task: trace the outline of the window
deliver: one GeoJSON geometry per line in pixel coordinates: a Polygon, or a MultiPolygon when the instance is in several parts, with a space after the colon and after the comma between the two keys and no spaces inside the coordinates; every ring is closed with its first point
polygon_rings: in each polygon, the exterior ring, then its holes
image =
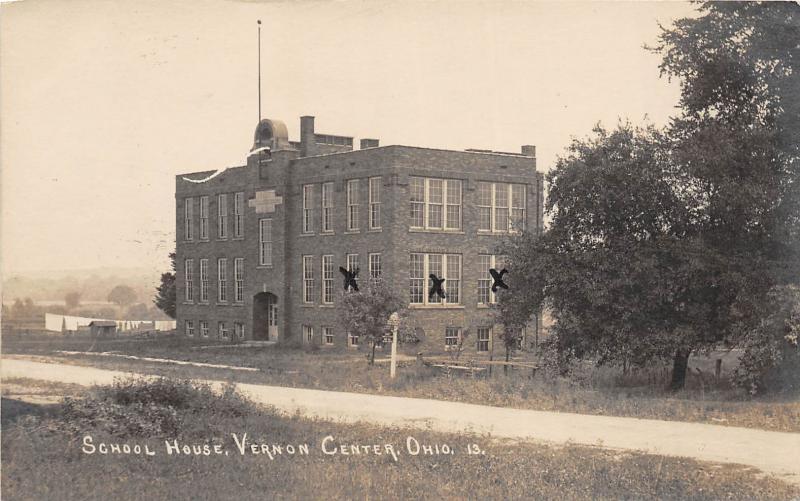
{"type": "Polygon", "coordinates": [[[244,192],[239,192],[234,194],[234,237],[239,238],[243,236],[243,218],[244,192]]]}
{"type": "Polygon", "coordinates": [[[242,302],[244,297],[244,291],[243,287],[244,277],[244,267],[243,258],[235,258],[234,263],[234,269],[235,289],[234,302],[242,302]]]}
{"type": "Polygon", "coordinates": [[[208,302],[208,289],[209,285],[208,268],[208,259],[200,259],[200,302],[208,302]]]}
{"type": "Polygon", "coordinates": [[[381,253],[372,253],[368,255],[369,261],[369,275],[371,280],[373,284],[377,283],[381,279],[382,273],[381,253]]]}
{"type": "Polygon", "coordinates": [[[462,226],[462,180],[414,177],[410,177],[410,224],[412,228],[448,230],[460,230],[462,226]]]}
{"type": "Polygon", "coordinates": [[[525,209],[526,205],[525,186],[520,184],[511,184],[511,214],[509,231],[514,232],[522,232],[525,228],[525,209]]]}
{"type": "Polygon", "coordinates": [[[272,232],[272,219],[261,219],[259,222],[259,241],[260,245],[259,249],[259,265],[272,265],[272,245],[273,241],[272,232]]]}
{"type": "Polygon", "coordinates": [[[333,304],[333,255],[322,255],[322,304],[333,304]]]}
{"type": "Polygon", "coordinates": [[[185,274],[185,301],[189,302],[193,302],[193,259],[185,259],[185,274]]]}
{"type": "Polygon", "coordinates": [[[409,268],[410,272],[410,303],[415,304],[422,304],[425,299],[425,254],[410,254],[410,264],[409,268]]]}
{"type": "Polygon", "coordinates": [[[313,185],[303,185],[303,196],[302,200],[303,204],[302,221],[302,233],[313,233],[312,221],[313,185]]]}
{"type": "Polygon", "coordinates": [[[333,232],[332,218],[333,208],[333,191],[334,186],[333,182],[322,183],[322,225],[321,232],[333,232]]]}
{"type": "Polygon", "coordinates": [[[201,196],[200,199],[200,234],[199,236],[201,240],[208,239],[209,237],[208,233],[209,225],[209,196],[201,196]]]}
{"type": "Polygon", "coordinates": [[[492,255],[480,254],[478,258],[479,277],[478,282],[478,304],[482,305],[495,304],[496,302],[496,294],[490,290],[493,283],[493,279],[488,269],[497,268],[497,263],[496,256],[492,255]]]}
{"type": "Polygon", "coordinates": [[[478,231],[505,232],[516,232],[523,231],[525,227],[526,198],[525,193],[525,185],[517,184],[478,182],[478,231]]]}
{"type": "Polygon", "coordinates": [[[409,275],[410,281],[410,304],[460,304],[461,260],[461,254],[434,254],[412,253],[410,257],[409,275]],[[444,278],[445,282],[441,285],[447,298],[441,298],[437,293],[429,298],[429,291],[433,284],[429,277],[432,273],[439,278],[444,278]]]}
{"type": "Polygon", "coordinates": [[[424,227],[425,187],[425,182],[424,178],[418,177],[410,177],[410,211],[411,227],[418,228],[424,227]]]}
{"type": "Polygon", "coordinates": [[[218,238],[223,239],[227,238],[228,234],[228,228],[227,224],[228,220],[228,213],[227,194],[219,194],[217,207],[218,211],[218,238]]]}
{"type": "Polygon", "coordinates": [[[446,206],[445,221],[445,229],[452,230],[459,230],[461,227],[461,216],[462,196],[461,189],[462,185],[460,180],[448,180],[446,183],[446,195],[445,202],[446,206]]]}
{"type": "Polygon", "coordinates": [[[234,322],[234,333],[235,337],[240,340],[244,338],[244,324],[240,322],[234,322]]]}
{"type": "Polygon", "coordinates": [[[487,327],[479,327],[477,330],[477,343],[476,350],[479,352],[489,352],[490,334],[491,330],[487,327]]]}
{"type": "MultiPolygon", "coordinates": [[[[346,267],[348,271],[354,271],[360,269],[359,262],[359,254],[346,254],[346,267]]],[[[357,286],[359,286],[360,279],[357,275],[354,280],[355,280],[357,286]]]]}
{"type": "Polygon", "coordinates": [[[460,337],[460,328],[456,327],[446,327],[445,332],[445,348],[454,348],[458,346],[460,337]]]}
{"type": "Polygon", "coordinates": [[[194,326],[193,321],[189,320],[185,320],[185,332],[187,337],[194,337],[194,326]]]}
{"type": "Polygon", "coordinates": [[[303,256],[303,303],[312,303],[314,295],[314,283],[313,260],[313,256],[303,256]]]}
{"type": "Polygon", "coordinates": [[[369,179],[369,205],[370,209],[369,216],[369,229],[381,229],[381,177],[373,177],[369,179]]]}
{"type": "Polygon", "coordinates": [[[348,346],[351,347],[358,347],[359,345],[359,336],[350,332],[347,333],[348,341],[348,346]]]}
{"type": "Polygon", "coordinates": [[[203,337],[209,337],[209,329],[208,322],[204,320],[199,321],[200,329],[200,335],[203,337]]]}
{"type": "Polygon", "coordinates": [[[347,202],[347,227],[348,231],[358,231],[359,227],[359,198],[358,194],[359,184],[359,179],[347,180],[347,188],[346,192],[347,202]]]}
{"type": "Polygon", "coordinates": [[[218,301],[223,303],[227,301],[227,259],[221,257],[218,261],[218,301]]]}
{"type": "Polygon", "coordinates": [[[325,345],[330,346],[334,345],[334,335],[332,327],[322,327],[322,331],[323,339],[325,345]]]}
{"type": "Polygon", "coordinates": [[[229,337],[229,333],[225,322],[219,322],[218,325],[218,334],[220,339],[228,339],[229,337]]]}
{"type": "Polygon", "coordinates": [[[193,240],[193,214],[194,198],[190,197],[185,199],[184,204],[185,237],[185,240],[189,241],[193,240]]]}
{"type": "Polygon", "coordinates": [[[304,325],[302,327],[303,335],[303,339],[304,343],[309,345],[313,344],[314,330],[312,326],[304,325]]]}

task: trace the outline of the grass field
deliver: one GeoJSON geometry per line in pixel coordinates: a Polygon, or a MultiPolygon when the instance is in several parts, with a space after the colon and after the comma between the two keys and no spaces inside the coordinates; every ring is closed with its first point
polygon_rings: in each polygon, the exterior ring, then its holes
{"type": "MultiPolygon", "coordinates": [[[[549,378],[539,372],[532,378],[530,370],[514,370],[509,377],[497,369],[491,377],[474,377],[445,374],[410,363],[401,367],[395,380],[389,378],[387,364],[369,366],[361,352],[305,351],[275,347],[244,347],[201,349],[200,343],[182,338],[163,338],[158,340],[136,341],[105,340],[98,343],[96,350],[132,355],[259,368],[258,372],[248,372],[174,365],[95,356],[57,356],[58,361],[128,371],[137,371],[176,377],[189,377],[321,389],[428,398],[531,409],[700,422],[774,430],[800,432],[800,399],[787,396],[752,399],[732,389],[726,382],[691,373],[685,390],[674,394],[665,389],[668,372],[659,367],[623,377],[618,369],[585,367],[577,379],[549,378]]],[[[3,352],[53,357],[57,350],[86,351],[92,343],[87,339],[46,338],[39,340],[4,339],[3,352]]],[[[699,359],[694,364],[707,370],[708,360],[699,359]]],[[[725,367],[731,367],[731,361],[725,360],[725,367]]]]}
{"type": "Polygon", "coordinates": [[[334,424],[281,416],[253,406],[232,391],[220,397],[188,383],[163,381],[149,384],[128,382],[115,388],[96,389],[88,399],[52,406],[30,406],[9,412],[8,399],[3,399],[4,424],[2,438],[3,467],[2,472],[3,499],[383,499],[689,499],[792,499],[800,494],[796,488],[743,467],[707,464],[676,458],[615,452],[575,446],[558,447],[495,442],[488,437],[462,436],[357,425],[334,424]],[[183,444],[219,445],[220,455],[167,455],[165,441],[183,444]],[[100,443],[147,445],[154,455],[99,454],[100,443]],[[382,453],[325,454],[321,446],[328,435],[336,438],[324,443],[328,452],[341,445],[378,445],[382,453]],[[274,455],[241,453],[230,433],[246,434],[252,443],[267,445],[274,455]],[[453,454],[410,454],[407,445],[409,435],[421,444],[449,446],[453,454]],[[308,454],[289,454],[285,444],[308,445],[308,454]],[[93,455],[85,444],[86,435],[92,436],[93,455]],[[467,454],[467,449],[475,446],[486,454],[467,454]],[[396,458],[385,452],[387,444],[392,445],[396,458]],[[284,451],[279,455],[272,445],[281,445],[284,451]]]}

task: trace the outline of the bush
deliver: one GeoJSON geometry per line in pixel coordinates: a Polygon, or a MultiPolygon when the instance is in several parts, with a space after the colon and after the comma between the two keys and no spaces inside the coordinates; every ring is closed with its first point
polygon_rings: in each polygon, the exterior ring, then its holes
{"type": "Polygon", "coordinates": [[[800,346],[798,346],[798,335],[800,335],[800,287],[792,285],[773,288],[768,295],[770,311],[757,327],[746,333],[740,345],[743,349],[739,367],[733,373],[732,382],[748,391],[751,395],[780,390],[795,392],[800,390],[800,346]]]}
{"type": "Polygon", "coordinates": [[[240,417],[255,411],[255,406],[231,385],[226,385],[220,394],[215,393],[209,385],[184,380],[132,378],[123,380],[116,380],[112,385],[96,388],[90,397],[80,399],[68,398],[62,403],[61,410],[66,419],[59,421],[69,432],[82,433],[89,429],[101,430],[117,436],[152,437],[173,436],[182,430],[186,416],[202,413],[223,417],[240,417]]]}

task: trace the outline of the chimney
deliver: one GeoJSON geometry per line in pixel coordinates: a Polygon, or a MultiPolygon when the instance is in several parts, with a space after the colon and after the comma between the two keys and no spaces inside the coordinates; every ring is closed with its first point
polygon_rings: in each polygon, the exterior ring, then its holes
{"type": "Polygon", "coordinates": [[[374,148],[379,147],[379,140],[377,139],[363,138],[360,141],[360,149],[374,148]]]}
{"type": "Polygon", "coordinates": [[[314,116],[303,116],[299,118],[301,122],[300,127],[300,140],[301,144],[300,153],[301,157],[310,156],[316,154],[316,145],[314,127],[314,116]]]}
{"type": "Polygon", "coordinates": [[[522,155],[530,157],[536,157],[536,149],[535,145],[522,145],[521,147],[521,151],[522,155]]]}

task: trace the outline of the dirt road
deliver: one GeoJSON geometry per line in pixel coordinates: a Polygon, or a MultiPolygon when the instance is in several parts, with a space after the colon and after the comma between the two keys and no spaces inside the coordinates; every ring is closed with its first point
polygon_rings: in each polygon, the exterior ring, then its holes
{"type": "MultiPolygon", "coordinates": [[[[788,433],[694,423],[525,410],[432,400],[247,384],[238,384],[240,390],[258,403],[272,406],[285,413],[299,412],[307,416],[342,422],[365,422],[389,426],[422,428],[445,432],[468,432],[515,440],[548,442],[558,444],[570,443],[672,456],[687,457],[705,461],[748,465],[800,486],[800,433],[788,433]]],[[[86,367],[44,363],[3,358],[1,368],[2,378],[21,377],[85,385],[109,383],[126,373],[86,367]]]]}

